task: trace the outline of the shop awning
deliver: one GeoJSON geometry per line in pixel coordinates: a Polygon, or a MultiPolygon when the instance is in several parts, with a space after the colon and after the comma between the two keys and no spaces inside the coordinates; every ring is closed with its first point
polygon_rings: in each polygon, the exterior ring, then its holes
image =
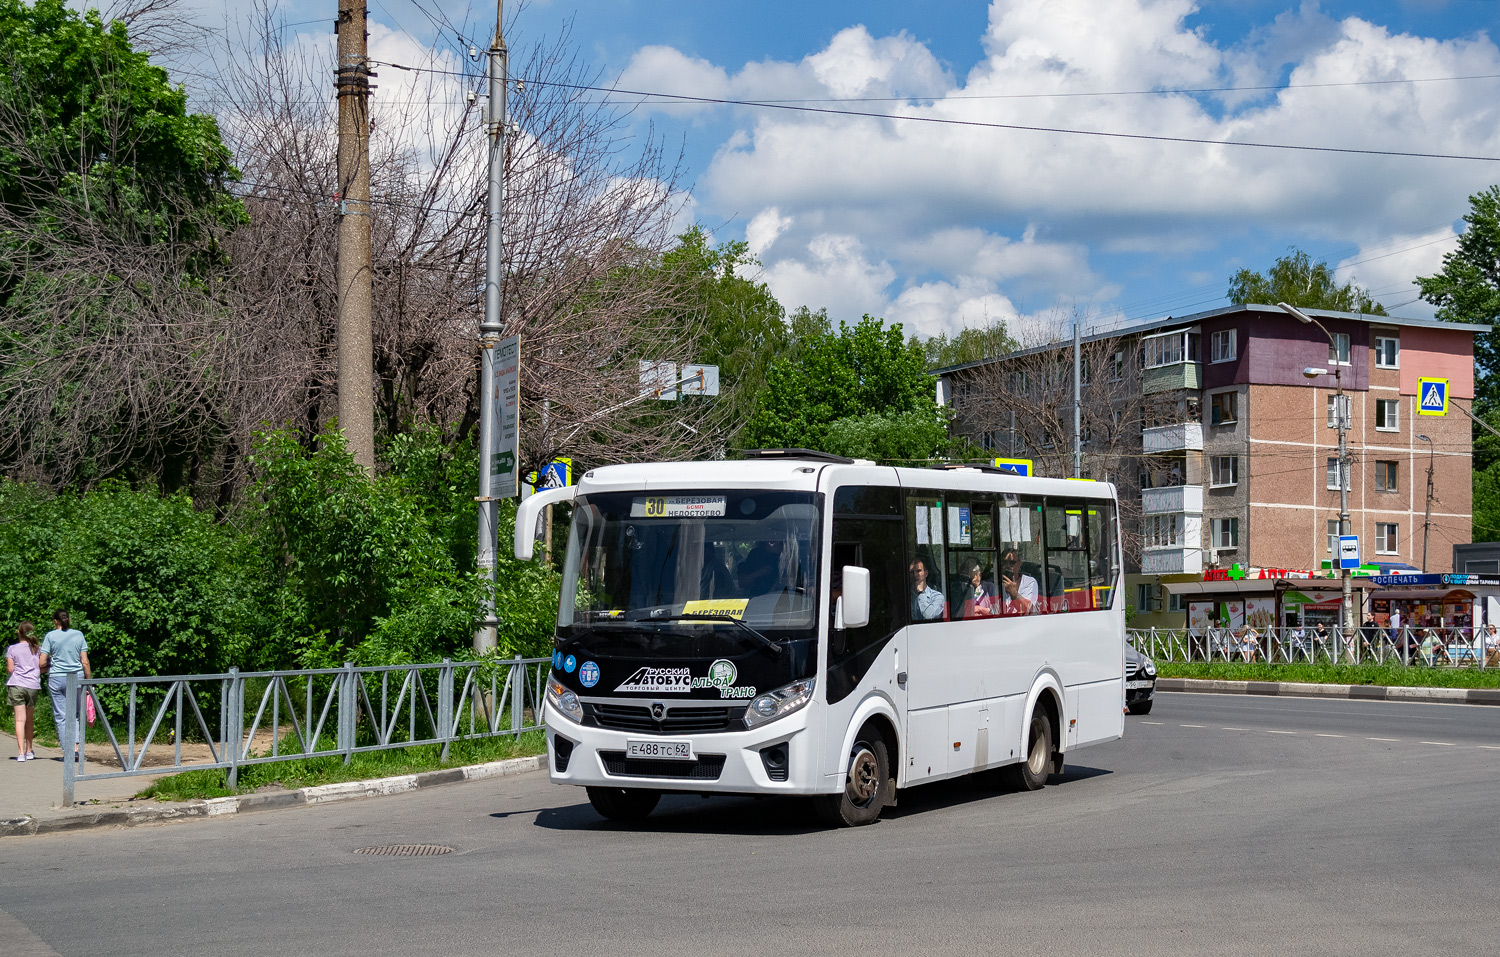
{"type": "MultiPolygon", "coordinates": [[[[1324,591],[1342,589],[1341,579],[1247,579],[1238,581],[1219,581],[1169,582],[1162,585],[1169,594],[1197,594],[1220,595],[1270,594],[1279,589],[1291,589],[1324,591]]],[[[1353,577],[1350,588],[1357,591],[1373,591],[1380,587],[1371,582],[1353,577]]]]}

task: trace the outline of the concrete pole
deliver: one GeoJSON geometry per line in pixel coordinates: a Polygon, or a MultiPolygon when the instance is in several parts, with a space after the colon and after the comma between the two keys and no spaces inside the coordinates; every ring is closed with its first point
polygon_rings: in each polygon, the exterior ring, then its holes
{"type": "MultiPolygon", "coordinates": [[[[1336,409],[1339,447],[1338,452],[1340,495],[1340,536],[1351,535],[1351,526],[1349,512],[1349,490],[1352,470],[1347,445],[1348,410],[1346,398],[1342,388],[1341,369],[1335,344],[1334,367],[1337,388],[1336,409]]],[[[1354,631],[1354,618],[1351,600],[1352,591],[1351,570],[1341,567],[1342,589],[1342,607],[1343,636],[1346,643],[1351,642],[1354,631]]]]}
{"type": "Polygon", "coordinates": [[[339,0],[336,85],[339,110],[337,169],[339,188],[339,225],[336,275],[338,304],[336,336],[338,359],[338,420],[355,462],[371,474],[374,468],[371,223],[369,145],[369,77],[365,0],[339,0]]]}
{"type": "Polygon", "coordinates": [[[488,172],[485,308],[480,327],[481,370],[480,375],[480,469],[478,496],[478,570],[490,585],[483,603],[480,623],[474,635],[473,650],[480,655],[491,653],[497,648],[498,620],[493,596],[496,579],[498,500],[492,496],[492,468],[495,449],[500,438],[495,429],[497,394],[495,346],[499,343],[503,329],[501,324],[503,267],[502,204],[503,196],[508,54],[502,34],[502,2],[498,0],[496,32],[488,56],[488,94],[485,119],[489,143],[488,172]]]}

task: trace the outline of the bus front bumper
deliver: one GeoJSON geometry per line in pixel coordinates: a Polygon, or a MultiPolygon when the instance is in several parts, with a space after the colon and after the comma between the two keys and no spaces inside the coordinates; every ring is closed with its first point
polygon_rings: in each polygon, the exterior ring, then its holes
{"type": "Polygon", "coordinates": [[[826,794],[829,789],[812,746],[813,736],[804,733],[812,706],[750,730],[708,734],[657,736],[584,726],[559,713],[548,701],[544,706],[550,778],[554,784],[638,788],[703,793],[776,794],[826,794]],[[629,741],[684,741],[692,741],[694,760],[629,758],[629,741]]]}

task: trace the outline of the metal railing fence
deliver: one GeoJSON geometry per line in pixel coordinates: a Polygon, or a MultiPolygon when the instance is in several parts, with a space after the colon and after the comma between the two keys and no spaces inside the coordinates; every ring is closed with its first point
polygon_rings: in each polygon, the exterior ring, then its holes
{"type": "Polygon", "coordinates": [[[96,720],[114,753],[101,770],[90,773],[86,755],[64,762],[64,805],[72,805],[77,782],[191,770],[225,769],[227,786],[234,789],[241,766],[341,755],[346,765],[356,753],[439,743],[445,760],[454,741],[519,734],[540,727],[543,690],[551,658],[515,659],[360,667],[347,662],[342,668],[124,678],[86,678],[76,673],[68,676],[62,749],[65,757],[72,748],[86,694],[95,704],[96,720]],[[206,759],[183,758],[185,736],[207,750],[206,759]],[[216,703],[217,722],[207,719],[200,698],[216,703]],[[269,739],[258,752],[254,747],[258,734],[269,739]]]}
{"type": "Polygon", "coordinates": [[[1399,629],[1359,627],[1346,635],[1340,627],[1329,628],[1324,635],[1309,627],[1173,629],[1126,629],[1132,646],[1153,659],[1170,662],[1256,661],[1274,664],[1318,661],[1336,664],[1374,663],[1421,667],[1472,667],[1482,669],[1500,667],[1500,643],[1483,628],[1403,626],[1399,629]]]}

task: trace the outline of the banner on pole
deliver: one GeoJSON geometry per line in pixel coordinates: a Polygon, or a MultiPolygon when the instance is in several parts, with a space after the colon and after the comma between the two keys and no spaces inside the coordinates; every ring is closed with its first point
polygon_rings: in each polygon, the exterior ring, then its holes
{"type": "Polygon", "coordinates": [[[518,492],[519,440],[519,380],[520,336],[516,335],[500,341],[494,348],[494,373],[491,387],[494,391],[492,396],[494,448],[490,465],[490,484],[489,497],[494,498],[513,498],[518,492]]]}

